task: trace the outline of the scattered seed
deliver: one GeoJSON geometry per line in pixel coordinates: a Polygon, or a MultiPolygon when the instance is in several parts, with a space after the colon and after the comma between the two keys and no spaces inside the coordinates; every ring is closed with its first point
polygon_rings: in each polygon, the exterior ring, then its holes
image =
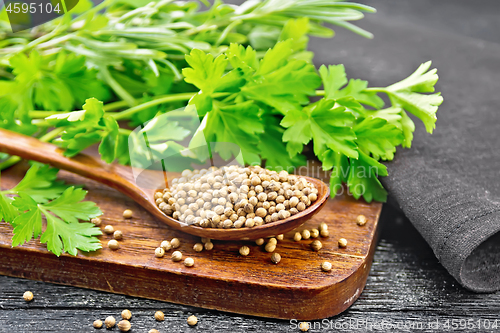
{"type": "Polygon", "coordinates": [[[193,259],[189,257],[184,260],[184,264],[186,267],[190,267],[194,266],[194,259],[193,259]]]}
{"type": "Polygon", "coordinates": [[[318,240],[314,240],[311,244],[311,248],[315,251],[319,251],[322,247],[322,245],[321,241],[318,240]]]}
{"type": "Polygon", "coordinates": [[[310,233],[311,238],[317,238],[319,235],[319,230],[317,229],[312,229],[311,228],[310,233]]]}
{"type": "Polygon", "coordinates": [[[205,250],[209,251],[213,249],[214,245],[213,243],[209,241],[210,242],[206,242],[204,245],[205,250]]]}
{"type": "Polygon", "coordinates": [[[123,233],[121,232],[123,231],[118,230],[114,231],[113,235],[114,239],[119,240],[121,240],[123,237],[123,233]]]}
{"type": "Polygon", "coordinates": [[[268,243],[272,243],[276,245],[277,243],[277,239],[274,237],[270,238],[268,241],[268,243]]]}
{"type": "Polygon", "coordinates": [[[106,328],[111,328],[115,326],[116,322],[115,318],[112,316],[108,316],[105,320],[105,324],[106,328]]]}
{"type": "Polygon", "coordinates": [[[360,226],[364,226],[367,222],[367,220],[365,216],[363,215],[358,215],[356,219],[357,224],[360,226]]]}
{"type": "Polygon", "coordinates": [[[123,217],[126,219],[131,219],[133,214],[132,210],[128,209],[126,209],[123,213],[123,217]]]}
{"type": "Polygon", "coordinates": [[[239,253],[243,256],[245,256],[249,255],[250,251],[250,248],[247,246],[243,246],[239,249],[239,253]]]}
{"type": "Polygon", "coordinates": [[[322,222],[319,226],[319,231],[323,230],[327,230],[328,229],[328,225],[324,222],[322,222]]]}
{"type": "Polygon", "coordinates": [[[330,262],[326,261],[321,264],[321,269],[326,272],[327,272],[331,271],[332,267],[332,264],[330,262]]]}
{"type": "Polygon", "coordinates": [[[109,241],[107,245],[109,249],[114,250],[118,250],[120,247],[120,245],[118,241],[114,239],[113,239],[109,241]]]}
{"type": "Polygon", "coordinates": [[[171,256],[172,260],[175,262],[181,261],[182,259],[182,253],[179,251],[174,251],[171,256]]]}
{"type": "Polygon", "coordinates": [[[306,240],[310,238],[311,235],[309,230],[305,229],[306,230],[303,230],[301,234],[302,238],[302,239],[306,240]]]}
{"type": "Polygon", "coordinates": [[[264,244],[265,241],[264,238],[260,238],[255,241],[256,245],[260,246],[264,244]]]}
{"type": "Polygon", "coordinates": [[[165,250],[161,247],[159,247],[155,249],[155,257],[160,258],[164,257],[165,253],[165,250]]]}
{"type": "Polygon", "coordinates": [[[304,332],[308,331],[309,329],[309,323],[305,322],[301,322],[299,325],[300,330],[304,332]]]}
{"type": "Polygon", "coordinates": [[[121,320],[117,325],[120,331],[124,332],[128,332],[129,331],[131,327],[131,323],[127,320],[121,320]]]}
{"type": "Polygon", "coordinates": [[[193,315],[189,317],[188,316],[187,321],[188,325],[193,326],[197,324],[198,320],[196,316],[193,315]]]}
{"type": "Polygon", "coordinates": [[[179,247],[180,246],[180,242],[178,238],[173,238],[170,242],[172,248],[174,248],[174,249],[179,247]]]}
{"type": "Polygon", "coordinates": [[[30,291],[26,291],[23,295],[23,299],[27,302],[29,302],[33,300],[34,296],[32,292],[30,291]]]}
{"type": "Polygon", "coordinates": [[[300,232],[296,232],[294,235],[294,241],[299,242],[302,238],[302,236],[300,232]]]}
{"type": "Polygon", "coordinates": [[[121,316],[122,318],[126,320],[130,320],[132,316],[132,314],[130,310],[126,309],[122,311],[121,316]]]}
{"type": "Polygon", "coordinates": [[[276,236],[276,239],[282,241],[284,238],[284,234],[280,234],[276,236]]]}
{"type": "Polygon", "coordinates": [[[274,264],[278,264],[281,260],[281,258],[280,254],[275,252],[271,256],[271,260],[274,264]]]}
{"type": "Polygon", "coordinates": [[[100,226],[102,221],[100,221],[102,220],[98,217],[91,219],[91,223],[92,223],[96,226],[100,226]]]}
{"type": "Polygon", "coordinates": [[[321,237],[327,237],[329,236],[329,232],[328,229],[324,229],[320,230],[320,233],[321,237]]]}
{"type": "Polygon", "coordinates": [[[156,311],[154,315],[155,319],[158,321],[164,321],[164,313],[161,311],[156,311]]]}
{"type": "Polygon", "coordinates": [[[172,247],[170,242],[166,240],[161,243],[160,247],[164,249],[164,251],[167,251],[171,249],[172,247]]]}
{"type": "Polygon", "coordinates": [[[211,239],[210,238],[202,237],[201,240],[202,243],[204,244],[211,241],[211,239]]]}
{"type": "Polygon", "coordinates": [[[114,227],[111,225],[106,225],[104,229],[104,233],[109,234],[113,234],[114,232],[114,227]]]}
{"type": "Polygon", "coordinates": [[[344,248],[347,246],[347,240],[345,238],[341,238],[340,240],[339,238],[338,245],[339,243],[339,247],[344,248]]]}
{"type": "Polygon", "coordinates": [[[276,248],[276,244],[272,243],[267,243],[265,247],[265,250],[268,252],[274,252],[276,248]]]}
{"type": "Polygon", "coordinates": [[[95,320],[93,323],[93,327],[97,329],[101,328],[103,326],[103,322],[100,320],[95,320]]]}
{"type": "Polygon", "coordinates": [[[205,246],[201,243],[197,243],[193,246],[193,250],[197,252],[199,252],[203,251],[204,247],[205,246]]]}

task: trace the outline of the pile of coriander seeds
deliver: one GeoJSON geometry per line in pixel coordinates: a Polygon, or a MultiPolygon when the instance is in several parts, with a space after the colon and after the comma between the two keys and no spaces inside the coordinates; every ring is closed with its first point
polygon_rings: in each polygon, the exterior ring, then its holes
{"type": "Polygon", "coordinates": [[[206,228],[232,228],[253,227],[285,219],[307,209],[318,197],[318,189],[304,178],[299,176],[290,175],[285,171],[278,172],[265,169],[259,166],[241,167],[235,165],[220,168],[214,167],[198,170],[184,170],[179,178],[173,179],[170,187],[162,192],[157,192],[155,196],[156,204],[166,214],[182,222],[206,228]]]}

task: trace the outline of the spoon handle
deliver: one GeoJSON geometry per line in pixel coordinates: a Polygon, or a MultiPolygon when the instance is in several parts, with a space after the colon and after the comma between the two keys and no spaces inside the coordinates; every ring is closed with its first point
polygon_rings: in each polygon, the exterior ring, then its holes
{"type": "Polygon", "coordinates": [[[127,194],[136,187],[127,179],[130,172],[126,172],[125,168],[113,165],[108,165],[87,155],[81,154],[71,158],[63,156],[63,150],[52,144],[43,142],[35,138],[3,129],[0,129],[0,152],[18,156],[24,159],[31,160],[51,165],[59,169],[65,170],[99,182],[105,184],[127,194]]]}

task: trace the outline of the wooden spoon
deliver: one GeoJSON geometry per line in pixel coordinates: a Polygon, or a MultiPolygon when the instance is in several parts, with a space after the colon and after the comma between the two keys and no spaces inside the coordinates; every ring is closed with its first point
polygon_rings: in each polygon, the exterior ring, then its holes
{"type": "Polygon", "coordinates": [[[80,154],[72,158],[67,158],[62,155],[63,150],[53,144],[42,142],[38,139],[6,130],[0,129],[0,151],[12,155],[16,155],[22,158],[52,165],[57,168],[71,172],[107,185],[121,192],[131,198],[157,218],[171,227],[193,235],[221,240],[246,240],[281,234],[294,229],[303,224],[321,209],[326,202],[330,194],[329,187],[322,181],[314,178],[304,177],[318,188],[318,198],[312,205],[305,210],[286,219],[250,228],[230,229],[204,228],[186,224],[169,217],[160,210],[155,203],[154,194],[158,191],[162,191],[168,179],[172,179],[179,176],[179,173],[145,170],[140,174],[140,187],[134,177],[131,167],[115,164],[108,164],[87,155],[80,154]]]}

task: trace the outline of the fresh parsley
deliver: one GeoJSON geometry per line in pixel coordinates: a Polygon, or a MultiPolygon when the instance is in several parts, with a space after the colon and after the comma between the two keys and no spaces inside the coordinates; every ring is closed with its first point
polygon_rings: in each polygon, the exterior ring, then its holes
{"type": "MultiPolygon", "coordinates": [[[[67,156],[72,156],[97,143],[101,157],[106,162],[130,163],[128,142],[139,142],[139,135],[147,134],[152,144],[149,150],[139,150],[133,153],[156,156],[174,155],[191,148],[189,162],[205,161],[210,155],[196,148],[203,142],[230,142],[238,146],[216,145],[215,151],[228,160],[241,152],[245,164],[262,164],[269,168],[290,168],[305,164],[304,152],[310,148],[325,170],[331,171],[330,185],[333,192],[346,183],[355,198],[363,198],[367,201],[386,201],[387,194],[377,177],[387,175],[387,168],[380,162],[392,160],[398,147],[411,148],[415,126],[410,114],[421,121],[430,134],[434,130],[437,110],[443,99],[434,89],[438,77],[430,62],[424,63],[409,77],[387,87],[370,87],[366,80],[348,78],[343,64],[325,65],[316,70],[312,62],[314,54],[308,50],[309,36],[330,38],[334,31],[325,25],[332,24],[371,38],[372,34],[350,23],[376,10],[371,7],[355,3],[324,0],[273,0],[251,1],[235,6],[216,1],[205,9],[196,2],[106,0],[93,8],[89,0],[80,0],[72,15],[68,14],[18,36],[9,35],[4,16],[0,15],[0,107],[0,127],[61,145],[67,156]],[[196,108],[196,114],[185,112],[182,119],[163,122],[151,119],[187,106],[196,108]],[[128,129],[148,123],[138,134],[128,129]],[[191,142],[183,142],[191,134],[191,142]]],[[[38,217],[44,215],[52,227],[67,221],[45,205],[57,200],[67,189],[52,178],[47,188],[14,191],[16,206],[10,196],[0,196],[1,215],[12,223],[21,208],[29,219],[18,227],[20,231],[38,224],[38,217]]],[[[0,163],[0,170],[17,162],[19,158],[11,157],[0,163]]],[[[70,234],[85,236],[86,231],[69,230],[61,239],[70,234]]],[[[66,196],[82,195],[75,189],[66,196]]]]}
{"type": "Polygon", "coordinates": [[[25,176],[14,188],[0,192],[0,221],[3,220],[11,224],[13,228],[12,246],[17,246],[36,238],[40,237],[41,243],[46,243],[48,250],[59,256],[63,251],[72,255],[77,255],[77,249],[84,251],[94,251],[100,249],[101,245],[97,236],[102,234],[100,230],[91,223],[82,223],[78,220],[87,221],[103,214],[94,202],[84,201],[87,191],[73,186],[69,186],[56,180],[57,169],[35,163],[27,172],[25,176]]]}

